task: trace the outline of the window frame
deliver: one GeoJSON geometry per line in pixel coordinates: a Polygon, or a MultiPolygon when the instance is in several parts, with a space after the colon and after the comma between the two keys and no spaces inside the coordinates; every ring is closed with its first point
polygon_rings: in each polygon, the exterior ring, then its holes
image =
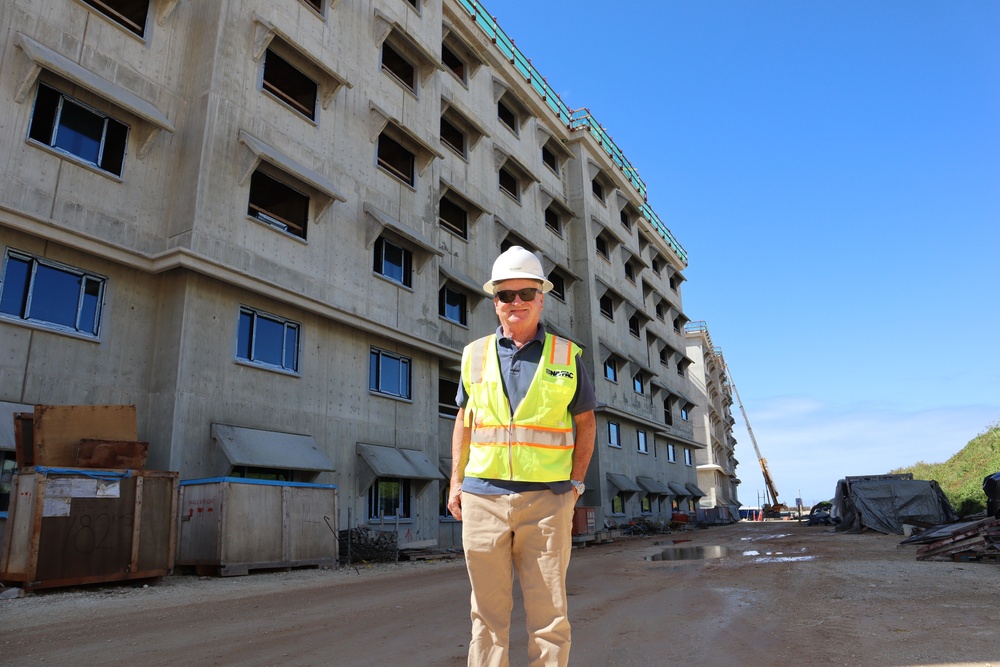
{"type": "Polygon", "coordinates": [[[632,376],[632,387],[634,392],[641,395],[645,395],[645,372],[641,370],[632,376]]]}
{"type": "Polygon", "coordinates": [[[453,48],[444,41],[442,41],[442,52],[441,59],[446,71],[450,72],[461,83],[466,87],[468,84],[468,77],[470,64],[453,48]],[[448,62],[445,56],[446,51],[451,54],[451,57],[459,63],[461,71],[456,71],[459,69],[448,62]]]}
{"type": "Polygon", "coordinates": [[[413,367],[412,358],[373,346],[370,348],[369,363],[369,393],[382,396],[408,401],[412,400],[412,373],[413,367]],[[382,363],[383,359],[396,361],[400,365],[397,374],[399,381],[393,391],[389,391],[388,382],[384,382],[382,363]]]}
{"type": "Polygon", "coordinates": [[[567,292],[566,279],[560,271],[555,269],[550,271],[548,277],[553,286],[548,294],[562,302],[567,302],[567,292]]]}
{"type": "Polygon", "coordinates": [[[684,461],[685,465],[689,467],[693,466],[693,453],[692,449],[688,447],[683,447],[683,453],[684,461]]]}
{"type": "Polygon", "coordinates": [[[131,126],[115,117],[92,106],[41,80],[37,85],[29,124],[27,138],[30,143],[51,151],[61,157],[119,179],[123,177],[131,132],[131,126]],[[83,146],[75,153],[68,145],[72,143],[79,144],[73,137],[82,137],[97,144],[97,156],[93,161],[86,155],[83,146]],[[102,126],[99,139],[74,128],[71,124],[94,119],[98,120],[102,126]],[[65,116],[70,122],[63,122],[67,103],[78,110],[75,117],[65,116]],[[60,145],[60,130],[72,133],[69,141],[60,145]],[[109,129],[116,135],[111,138],[111,148],[115,151],[113,158],[108,158],[109,138],[109,129]],[[42,99],[43,95],[47,98],[54,96],[56,100],[42,99]]]}
{"type": "Polygon", "coordinates": [[[408,521],[412,520],[412,486],[408,478],[378,476],[367,489],[366,511],[368,515],[368,522],[377,522],[388,519],[408,521]],[[394,506],[394,510],[399,509],[399,514],[383,514],[383,502],[394,499],[400,503],[394,506]],[[391,495],[383,495],[383,489],[387,490],[391,485],[398,485],[396,492],[391,495]]]}
{"type": "Polygon", "coordinates": [[[498,170],[498,182],[499,190],[519,204],[521,203],[521,191],[522,189],[520,179],[504,164],[498,170]],[[505,174],[513,183],[514,189],[512,190],[504,184],[504,178],[505,174]]]}
{"type": "Polygon", "coordinates": [[[620,423],[609,420],[607,423],[607,434],[609,446],[615,447],[621,449],[621,432],[620,423]]]}
{"type": "Polygon", "coordinates": [[[618,384],[618,363],[616,358],[612,355],[605,360],[603,364],[603,375],[606,380],[618,384]]]}
{"type": "Polygon", "coordinates": [[[633,316],[629,318],[628,323],[629,333],[636,338],[641,339],[641,320],[638,314],[634,314],[633,316]]]}
{"type": "MultiPolygon", "coordinates": [[[[100,340],[106,304],[108,278],[91,271],[84,270],[8,247],[5,253],[0,275],[0,320],[65,333],[93,340],[100,340]],[[73,325],[69,325],[56,320],[33,316],[32,311],[36,300],[53,299],[35,290],[58,289],[63,287],[39,275],[39,267],[44,269],[75,278],[79,281],[73,325]],[[17,296],[6,292],[11,286],[11,260],[25,264],[24,283],[17,296]],[[17,299],[18,313],[8,312],[2,308],[15,306],[14,299],[17,299]],[[92,303],[92,315],[82,312],[92,303]],[[91,284],[96,290],[96,294],[88,294],[88,288],[91,284]],[[80,318],[87,317],[86,323],[80,318]]],[[[43,314],[54,310],[50,304],[46,310],[44,304],[38,304],[38,310],[43,314]]]]}
{"type": "Polygon", "coordinates": [[[516,136],[520,136],[521,119],[517,111],[512,105],[505,101],[506,93],[497,100],[497,117],[501,124],[516,136]],[[510,115],[509,121],[503,112],[510,115]]]}
{"type": "Polygon", "coordinates": [[[440,140],[442,144],[457,155],[464,160],[468,160],[469,146],[469,138],[467,132],[454,123],[443,114],[440,119],[440,140]],[[445,125],[450,127],[449,133],[458,135],[461,139],[460,145],[455,145],[450,139],[446,137],[445,125]]]}
{"type": "Polygon", "coordinates": [[[389,239],[384,235],[380,235],[373,245],[373,273],[390,282],[411,290],[413,286],[413,265],[414,261],[413,252],[402,244],[389,239]],[[386,256],[387,245],[392,250],[398,250],[400,254],[400,262],[390,261],[393,259],[386,256]],[[397,267],[398,271],[391,272],[387,270],[387,266],[397,267]],[[395,277],[397,272],[400,277],[395,277]]]}
{"type": "Polygon", "coordinates": [[[667,458],[668,462],[672,463],[676,463],[676,445],[672,443],[667,443],[667,458]]]}
{"type": "Polygon", "coordinates": [[[261,163],[252,173],[249,182],[248,202],[246,216],[302,240],[306,240],[309,226],[309,221],[312,210],[312,197],[307,193],[291,185],[274,174],[275,169],[263,168],[261,163]],[[304,209],[301,213],[301,220],[293,220],[265,207],[260,201],[262,193],[261,188],[265,186],[271,188],[271,192],[278,190],[287,198],[294,197],[299,198],[299,205],[304,205],[304,209]],[[255,190],[257,199],[255,203],[255,190]]]}
{"type": "Polygon", "coordinates": [[[300,323],[250,306],[240,305],[238,312],[235,359],[239,363],[269,370],[298,375],[300,366],[301,355],[302,328],[300,323]],[[277,364],[262,359],[263,353],[257,352],[257,343],[260,336],[258,323],[260,319],[282,326],[281,363],[277,364]],[[244,351],[244,319],[248,315],[250,319],[246,335],[247,356],[240,356],[244,351]],[[292,358],[289,366],[289,334],[294,331],[292,358]]]}
{"type": "Polygon", "coordinates": [[[648,436],[646,431],[638,428],[636,432],[637,452],[649,455],[648,436]]]}
{"type": "Polygon", "coordinates": [[[469,299],[468,295],[464,290],[454,287],[452,282],[446,282],[439,290],[439,317],[457,325],[468,328],[469,304],[469,299]],[[448,295],[452,295],[456,297],[460,298],[459,314],[457,318],[448,315],[448,295]]]}
{"type": "Polygon", "coordinates": [[[557,211],[555,207],[550,204],[543,212],[544,226],[561,238],[564,236],[563,228],[564,230],[563,216],[557,211]]]}
{"type": "Polygon", "coordinates": [[[601,314],[613,322],[614,320],[614,299],[608,294],[604,294],[599,299],[599,310],[601,314]]]}

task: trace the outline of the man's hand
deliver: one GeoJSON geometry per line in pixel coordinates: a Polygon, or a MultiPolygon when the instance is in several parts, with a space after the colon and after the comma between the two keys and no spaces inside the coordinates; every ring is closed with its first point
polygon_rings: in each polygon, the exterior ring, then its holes
{"type": "Polygon", "coordinates": [[[462,520],[461,499],[461,494],[462,494],[460,486],[457,488],[453,486],[450,492],[447,507],[456,520],[462,520]]]}

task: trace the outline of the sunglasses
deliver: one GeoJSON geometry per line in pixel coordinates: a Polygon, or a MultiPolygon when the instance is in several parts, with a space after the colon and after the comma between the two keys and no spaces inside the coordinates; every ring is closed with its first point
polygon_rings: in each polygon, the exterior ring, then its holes
{"type": "Polygon", "coordinates": [[[498,299],[503,303],[508,304],[513,302],[516,297],[520,297],[521,301],[526,302],[534,301],[536,294],[541,291],[537,288],[524,288],[519,290],[499,290],[495,292],[498,299]]]}

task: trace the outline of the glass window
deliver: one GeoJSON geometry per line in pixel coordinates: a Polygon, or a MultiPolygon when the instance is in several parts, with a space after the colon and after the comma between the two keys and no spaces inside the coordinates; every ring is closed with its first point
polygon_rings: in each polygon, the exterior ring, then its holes
{"type": "Polygon", "coordinates": [[[649,494],[646,494],[641,500],[641,514],[652,514],[651,498],[649,494]]]}
{"type": "Polygon", "coordinates": [[[412,252],[380,236],[375,242],[374,249],[373,268],[374,272],[390,280],[406,287],[412,287],[412,252]]]}
{"type": "Polygon", "coordinates": [[[315,120],[318,91],[318,84],[269,48],[265,53],[262,88],[271,93],[298,112],[311,120],[315,120]]]}
{"type": "Polygon", "coordinates": [[[693,461],[692,450],[688,448],[684,448],[684,461],[687,466],[693,466],[693,461]]]}
{"type": "Polygon", "coordinates": [[[411,359],[382,350],[372,348],[370,354],[370,391],[383,394],[409,399],[411,383],[411,359]]]}
{"type": "Polygon", "coordinates": [[[644,382],[643,373],[639,371],[633,378],[633,388],[635,392],[640,394],[644,394],[644,382]]]}
{"type": "Polygon", "coordinates": [[[393,518],[406,519],[410,518],[410,480],[398,478],[378,477],[373,483],[368,492],[368,511],[370,519],[375,520],[382,518],[393,518]]]}
{"type": "Polygon", "coordinates": [[[10,319],[39,323],[95,337],[99,334],[106,279],[98,275],[9,250],[5,258],[0,295],[0,316],[10,319]]]}
{"type": "Polygon", "coordinates": [[[141,37],[144,36],[146,22],[149,6],[149,0],[82,0],[88,5],[131,32],[141,37]]]}
{"type": "Polygon", "coordinates": [[[630,334],[638,338],[641,338],[641,326],[640,321],[638,315],[633,315],[628,322],[630,334]]]}
{"type": "Polygon", "coordinates": [[[305,239],[308,219],[310,198],[305,194],[257,169],[251,176],[247,215],[295,236],[305,239]]]}
{"type": "Polygon", "coordinates": [[[617,515],[621,515],[625,514],[626,500],[624,492],[619,491],[611,498],[611,514],[617,515]]]}
{"type": "Polygon", "coordinates": [[[446,285],[441,288],[439,295],[439,315],[447,319],[463,326],[467,326],[467,297],[465,293],[456,290],[446,285]]]}
{"type": "Polygon", "coordinates": [[[128,126],[67,96],[44,84],[39,83],[29,131],[29,138],[119,177],[122,173],[128,134],[128,126]]]}
{"type": "Polygon", "coordinates": [[[670,462],[676,462],[676,446],[673,444],[667,444],[667,460],[670,462]]]}
{"type": "Polygon", "coordinates": [[[613,382],[617,382],[617,361],[613,357],[609,357],[604,363],[604,374],[605,378],[613,382]]]}
{"type": "Polygon", "coordinates": [[[642,430],[637,430],[637,450],[642,453],[648,453],[648,448],[647,433],[642,430]]]}
{"type": "Polygon", "coordinates": [[[610,446],[621,447],[620,436],[620,427],[618,423],[608,421],[608,442],[610,446]]]}
{"type": "Polygon", "coordinates": [[[239,316],[238,331],[237,358],[243,361],[262,366],[294,372],[298,372],[298,349],[300,324],[247,307],[241,307],[239,316]]]}
{"type": "Polygon", "coordinates": [[[689,406],[686,405],[681,407],[681,416],[683,421],[688,421],[690,416],[689,406]]]}

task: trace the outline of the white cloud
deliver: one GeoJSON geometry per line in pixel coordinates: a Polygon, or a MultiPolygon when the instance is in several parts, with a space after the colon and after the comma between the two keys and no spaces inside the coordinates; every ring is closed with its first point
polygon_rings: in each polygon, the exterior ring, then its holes
{"type": "MultiPolygon", "coordinates": [[[[749,419],[762,455],[766,460],[781,501],[791,506],[797,496],[807,505],[833,497],[837,480],[854,475],[881,474],[922,461],[929,463],[943,462],[959,451],[974,437],[1000,418],[1000,405],[973,405],[957,408],[905,411],[872,405],[832,406],[807,397],[783,397],[763,401],[756,405],[746,405],[749,419]]],[[[733,414],[738,418],[733,432],[737,439],[738,477],[742,480],[739,499],[746,505],[755,505],[765,486],[749,435],[738,412],[733,414]]],[[[984,476],[997,471],[984,471],[984,476]]]]}

